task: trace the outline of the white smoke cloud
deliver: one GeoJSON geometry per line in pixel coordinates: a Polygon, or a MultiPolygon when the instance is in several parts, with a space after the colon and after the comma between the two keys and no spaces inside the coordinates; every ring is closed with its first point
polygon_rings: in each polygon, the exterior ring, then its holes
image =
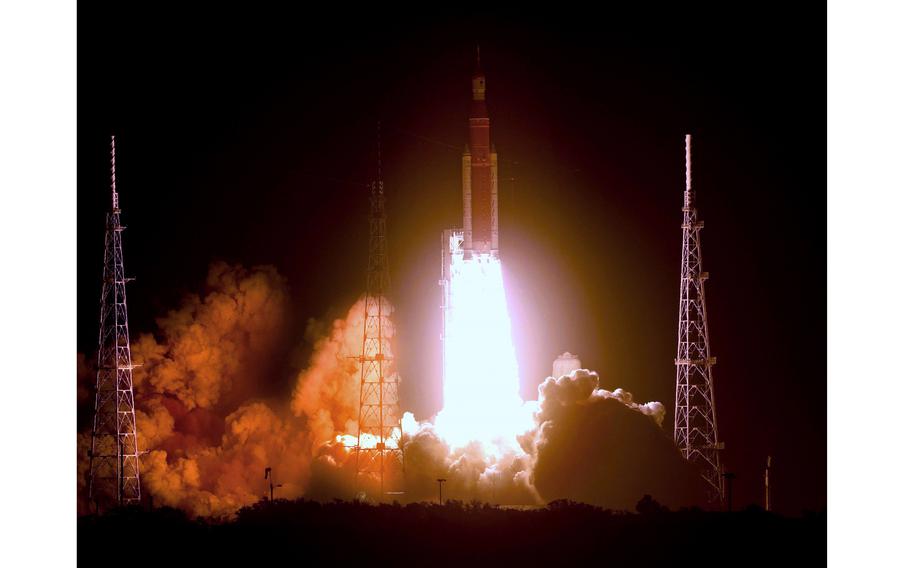
{"type": "Polygon", "coordinates": [[[438,434],[431,422],[418,422],[408,412],[403,420],[409,497],[415,499],[432,499],[437,492],[436,478],[447,478],[444,491],[448,498],[467,500],[478,499],[507,504],[542,504],[559,498],[576,498],[609,507],[630,509],[645,491],[659,495],[669,502],[685,502],[688,497],[675,499],[655,483],[645,482],[634,493],[619,495],[614,491],[602,491],[600,478],[577,473],[606,466],[614,472],[614,476],[623,477],[641,465],[641,456],[653,451],[670,457],[669,465],[686,471],[688,467],[659,428],[666,412],[660,402],[636,403],[631,393],[622,389],[610,390],[598,388],[600,378],[596,372],[580,369],[559,378],[549,377],[538,387],[539,400],[526,403],[533,409],[533,426],[516,439],[522,451],[507,450],[500,453],[485,452],[482,444],[475,442],[453,448],[438,434]],[[610,443],[594,444],[587,450],[578,440],[607,440],[612,437],[621,440],[646,440],[641,449],[630,453],[628,444],[619,444],[625,453],[610,453],[610,443]],[[610,424],[596,421],[576,429],[580,419],[603,411],[605,406],[608,416],[617,415],[631,431],[615,431],[610,424]],[[555,464],[549,456],[573,454],[576,458],[555,464]],[[568,429],[575,433],[570,438],[560,434],[568,429]],[[641,416],[641,420],[629,419],[630,415],[641,416]],[[556,476],[565,483],[552,483],[556,476]]]}

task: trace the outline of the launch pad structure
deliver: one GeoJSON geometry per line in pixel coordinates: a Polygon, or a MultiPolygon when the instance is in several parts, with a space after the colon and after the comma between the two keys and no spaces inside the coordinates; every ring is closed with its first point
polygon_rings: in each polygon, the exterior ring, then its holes
{"type": "Polygon", "coordinates": [[[100,302],[100,315],[96,381],[88,484],[89,498],[99,508],[135,503],[140,501],[140,472],[132,375],[133,365],[131,357],[126,298],[126,284],[133,279],[125,277],[122,246],[122,233],[125,228],[120,222],[119,197],[116,186],[116,149],[114,135],[111,139],[111,177],[112,209],[107,215],[102,292],[100,302]]]}
{"type": "Polygon", "coordinates": [[[709,274],[702,270],[700,232],[705,223],[698,219],[691,173],[691,135],[685,135],[686,161],[686,184],[683,207],[681,266],[677,353],[675,361],[676,369],[676,384],[674,430],[674,441],[685,458],[696,466],[708,486],[709,502],[721,503],[725,500],[724,483],[720,463],[719,453],[724,447],[718,440],[714,390],[713,369],[716,359],[711,353],[708,330],[705,287],[709,274]]]}
{"type": "Polygon", "coordinates": [[[388,495],[401,495],[404,487],[404,462],[398,373],[394,371],[394,357],[392,349],[393,330],[391,320],[392,307],[386,295],[391,288],[386,233],[385,195],[381,171],[381,149],[377,124],[377,179],[370,184],[369,251],[366,293],[364,299],[364,315],[362,345],[359,361],[361,370],[356,458],[356,488],[369,495],[368,487],[378,484],[378,501],[385,500],[388,495]]]}

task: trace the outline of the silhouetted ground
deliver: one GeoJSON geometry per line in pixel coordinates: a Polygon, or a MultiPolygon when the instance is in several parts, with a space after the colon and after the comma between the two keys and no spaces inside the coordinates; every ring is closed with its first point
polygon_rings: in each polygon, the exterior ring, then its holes
{"type": "Polygon", "coordinates": [[[652,501],[639,503],[640,513],[615,512],[561,500],[545,508],[520,510],[454,502],[444,505],[421,504],[377,506],[340,501],[326,504],[303,500],[295,501],[279,500],[272,503],[262,502],[239,511],[234,519],[217,521],[189,518],[179,510],[164,508],[152,510],[129,508],[78,518],[78,557],[80,565],[121,566],[163,565],[238,566],[387,566],[398,562],[402,566],[572,566],[581,561],[593,561],[603,566],[630,563],[640,566],[739,566],[766,563],[771,566],[823,566],[826,562],[826,514],[810,513],[798,518],[787,518],[752,509],[730,514],[695,510],[668,512],[652,501]]]}

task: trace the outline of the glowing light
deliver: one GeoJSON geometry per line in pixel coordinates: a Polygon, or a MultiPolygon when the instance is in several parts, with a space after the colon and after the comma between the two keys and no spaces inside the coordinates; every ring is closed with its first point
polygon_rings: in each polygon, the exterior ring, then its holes
{"type": "Polygon", "coordinates": [[[481,442],[486,452],[498,455],[519,449],[515,437],[532,427],[532,405],[524,404],[519,395],[519,375],[506,300],[501,261],[493,254],[477,254],[465,259],[458,237],[453,239],[450,245],[451,254],[444,340],[444,408],[436,417],[436,431],[448,442],[457,448],[475,440],[481,442]]]}
{"type": "MultiPolygon", "coordinates": [[[[347,452],[356,449],[358,440],[356,435],[346,434],[340,434],[335,437],[335,441],[342,444],[347,452]]],[[[361,448],[366,449],[376,449],[381,441],[379,436],[368,433],[361,433],[361,448]]],[[[392,432],[386,439],[385,443],[387,449],[398,449],[398,442],[401,438],[401,433],[397,428],[393,428],[392,432]]]]}

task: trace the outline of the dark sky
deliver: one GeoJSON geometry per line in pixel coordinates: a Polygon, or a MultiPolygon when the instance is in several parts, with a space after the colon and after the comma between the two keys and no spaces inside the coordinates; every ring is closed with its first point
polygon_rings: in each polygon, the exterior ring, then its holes
{"type": "MultiPolygon", "coordinates": [[[[666,404],[672,426],[685,132],[694,135],[694,172],[708,282],[708,310],[715,370],[718,421],[728,469],[737,473],[736,504],[760,502],[764,456],[774,455],[774,504],[785,513],[826,507],[826,333],[823,14],[756,12],[665,15],[662,21],[636,19],[624,13],[520,16],[518,11],[406,20],[387,14],[292,14],[230,12],[225,8],[206,14],[93,12],[83,4],[78,15],[78,351],[90,354],[96,341],[104,214],[109,203],[108,146],[110,133],[118,134],[118,167],[127,272],[137,277],[129,291],[131,332],[154,331],[154,318],[179,305],[186,292],[200,292],[210,262],[221,259],[246,265],[272,264],[288,279],[296,326],[287,348],[300,343],[307,319],[341,314],[364,288],[367,249],[367,194],[362,185],[374,175],[376,119],[383,120],[383,171],[388,194],[390,249],[405,407],[426,418],[440,405],[439,232],[460,223],[460,154],[466,139],[474,44],[480,42],[487,81],[493,140],[500,155],[501,243],[524,396],[531,399],[557,353],[570,349],[602,377],[602,387],[629,389],[639,401],[658,400],[666,404]]],[[[289,389],[292,374],[276,371],[272,393],[289,389]]]]}

